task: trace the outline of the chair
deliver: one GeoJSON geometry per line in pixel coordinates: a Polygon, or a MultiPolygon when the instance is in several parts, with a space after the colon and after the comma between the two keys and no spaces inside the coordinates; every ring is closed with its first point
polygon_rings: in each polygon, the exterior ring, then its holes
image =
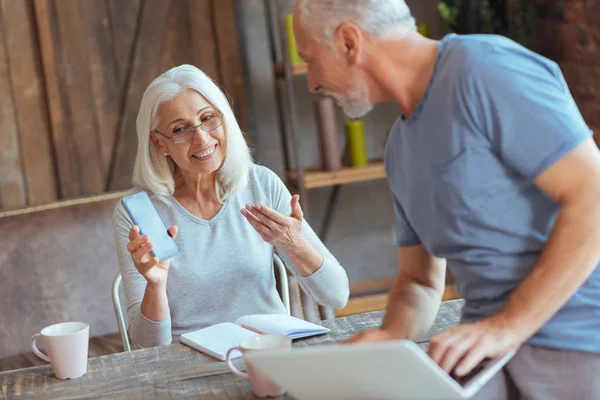
{"type": "MultiPolygon", "coordinates": [[[[121,274],[119,271],[113,280],[112,289],[112,296],[113,304],[121,339],[123,345],[124,351],[131,351],[131,347],[128,336],[127,327],[121,305],[119,290],[120,290],[122,279],[121,274]]],[[[282,260],[275,253],[273,256],[273,263],[276,276],[276,280],[279,286],[278,289],[285,307],[289,316],[290,314],[290,297],[288,275],[286,268],[282,260]]]]}

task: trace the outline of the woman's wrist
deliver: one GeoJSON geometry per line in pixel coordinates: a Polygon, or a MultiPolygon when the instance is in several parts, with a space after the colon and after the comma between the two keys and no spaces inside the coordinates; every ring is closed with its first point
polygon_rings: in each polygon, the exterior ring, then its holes
{"type": "Polygon", "coordinates": [[[147,281],[146,288],[146,292],[152,292],[156,293],[165,292],[166,294],[166,288],[167,284],[166,280],[164,281],[155,282],[147,281]]]}
{"type": "Polygon", "coordinates": [[[281,249],[292,262],[301,276],[306,277],[311,275],[319,269],[323,263],[323,256],[303,234],[302,237],[296,242],[294,244],[281,249]]]}
{"type": "Polygon", "coordinates": [[[280,247],[283,252],[290,257],[301,257],[309,252],[313,247],[306,237],[302,234],[299,238],[292,243],[290,243],[284,246],[280,247]]]}

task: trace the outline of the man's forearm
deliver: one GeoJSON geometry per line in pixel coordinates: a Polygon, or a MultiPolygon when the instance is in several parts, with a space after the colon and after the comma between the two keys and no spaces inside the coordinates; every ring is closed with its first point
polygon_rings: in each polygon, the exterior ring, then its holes
{"type": "Polygon", "coordinates": [[[416,341],[422,338],[430,328],[434,322],[440,305],[444,289],[429,287],[421,284],[415,281],[408,276],[400,274],[390,292],[386,314],[381,328],[388,331],[396,338],[416,341]]]}
{"type": "Polygon", "coordinates": [[[514,328],[520,335],[525,340],[537,332],[573,295],[595,269],[600,258],[600,207],[596,204],[598,199],[588,199],[587,203],[582,201],[568,205],[563,204],[549,239],[536,265],[530,274],[515,291],[502,311],[494,317],[514,328]]]}

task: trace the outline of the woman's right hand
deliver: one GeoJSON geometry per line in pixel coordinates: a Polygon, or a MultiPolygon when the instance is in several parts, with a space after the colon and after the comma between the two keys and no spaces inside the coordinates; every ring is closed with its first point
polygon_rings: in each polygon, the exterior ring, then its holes
{"type": "MultiPolygon", "coordinates": [[[[140,235],[138,226],[133,226],[129,234],[129,241],[127,248],[131,255],[134,265],[140,274],[146,279],[149,284],[158,285],[162,285],[166,284],[170,264],[170,260],[159,262],[158,258],[153,256],[150,252],[153,247],[147,235],[140,235]]],[[[169,234],[173,238],[177,237],[178,226],[173,226],[168,229],[169,234]]]]}

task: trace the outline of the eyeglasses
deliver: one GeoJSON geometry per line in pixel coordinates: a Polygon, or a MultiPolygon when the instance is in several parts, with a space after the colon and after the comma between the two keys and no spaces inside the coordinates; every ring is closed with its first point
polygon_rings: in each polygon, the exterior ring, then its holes
{"type": "Polygon", "coordinates": [[[220,127],[223,123],[223,114],[216,114],[206,117],[205,119],[201,124],[194,126],[189,126],[177,128],[170,137],[169,137],[156,130],[153,131],[164,137],[171,140],[176,144],[181,144],[186,142],[192,139],[197,129],[200,128],[206,132],[212,131],[220,127]]]}

